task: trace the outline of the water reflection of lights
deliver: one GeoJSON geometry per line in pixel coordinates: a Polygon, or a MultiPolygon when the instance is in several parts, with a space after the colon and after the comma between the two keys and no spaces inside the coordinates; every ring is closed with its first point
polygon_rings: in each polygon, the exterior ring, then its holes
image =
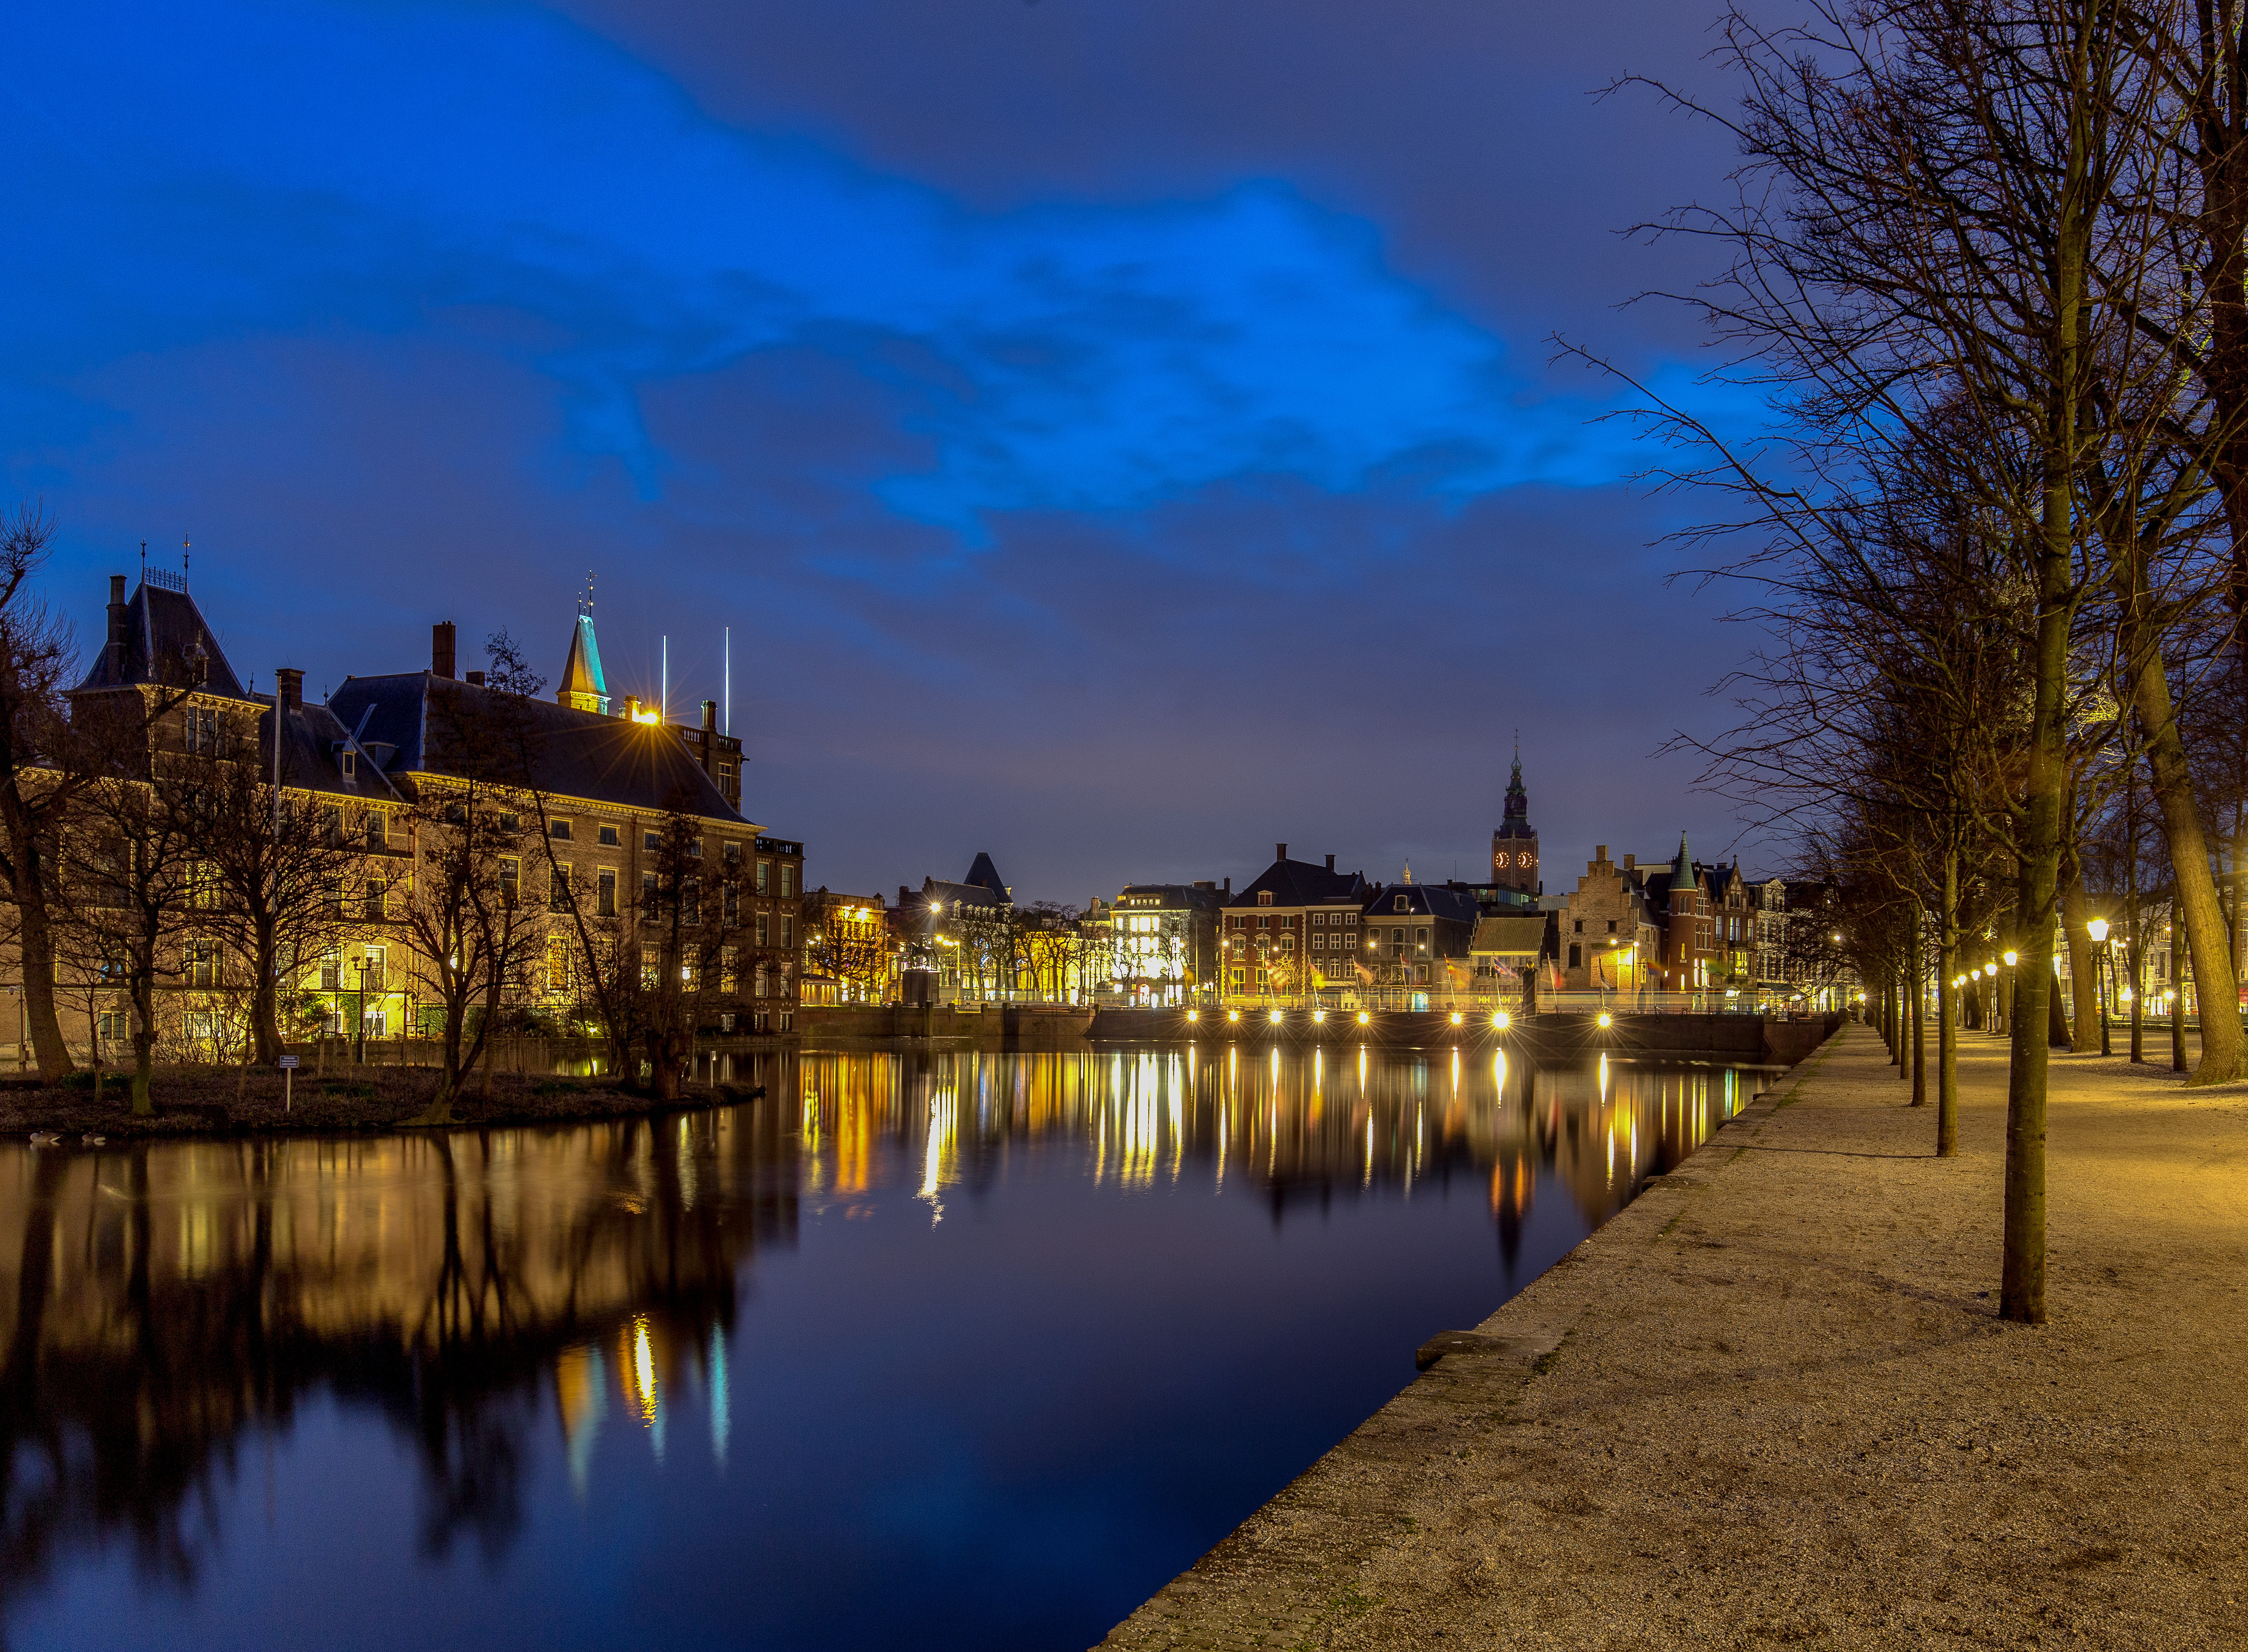
{"type": "Polygon", "coordinates": [[[657,1415],[658,1404],[654,1356],[647,1316],[640,1314],[632,1320],[630,1347],[631,1371],[635,1396],[645,1425],[653,1425],[657,1415]]]}
{"type": "Polygon", "coordinates": [[[929,1105],[924,1149],[922,1183],[915,1196],[931,1205],[931,1226],[942,1222],[944,1212],[940,1192],[951,1157],[956,1128],[959,1100],[956,1092],[943,1091],[932,1097],[929,1105]]]}

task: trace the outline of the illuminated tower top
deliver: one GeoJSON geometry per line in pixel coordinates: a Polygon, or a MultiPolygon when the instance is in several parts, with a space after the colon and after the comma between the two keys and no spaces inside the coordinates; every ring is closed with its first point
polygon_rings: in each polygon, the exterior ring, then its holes
{"type": "Polygon", "coordinates": [[[578,600],[578,615],[560,688],[556,697],[559,704],[579,710],[607,716],[610,702],[602,669],[593,624],[593,576],[589,573],[586,592],[578,600]]]}

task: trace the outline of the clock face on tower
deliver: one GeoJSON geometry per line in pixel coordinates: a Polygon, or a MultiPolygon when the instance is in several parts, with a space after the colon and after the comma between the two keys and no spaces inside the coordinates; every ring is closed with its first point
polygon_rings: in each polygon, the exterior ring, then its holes
{"type": "Polygon", "coordinates": [[[1495,867],[1504,868],[1509,863],[1509,857],[1505,852],[1497,852],[1492,858],[1495,867]]]}
{"type": "Polygon", "coordinates": [[[1525,851],[1518,858],[1518,864],[1525,868],[1533,867],[1536,863],[1536,857],[1534,853],[1525,851]]]}

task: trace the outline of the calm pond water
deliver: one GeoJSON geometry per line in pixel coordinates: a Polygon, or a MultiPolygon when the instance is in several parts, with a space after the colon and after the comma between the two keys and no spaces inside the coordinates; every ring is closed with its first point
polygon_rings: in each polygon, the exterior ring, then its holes
{"type": "Polygon", "coordinates": [[[0,1150],[0,1326],[7,1346],[0,1514],[0,1641],[12,1648],[1084,1648],[1408,1381],[1421,1340],[1476,1323],[1703,1137],[1753,1086],[1724,1068],[1527,1070],[1484,1052],[1276,1053],[1219,1048],[1090,1055],[802,1055],[768,1059],[769,1101],[652,1121],[446,1134],[0,1150]]]}

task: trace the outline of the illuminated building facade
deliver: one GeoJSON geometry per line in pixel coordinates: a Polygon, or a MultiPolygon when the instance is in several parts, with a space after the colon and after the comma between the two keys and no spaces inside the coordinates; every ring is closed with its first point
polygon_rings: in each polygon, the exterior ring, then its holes
{"type": "Polygon", "coordinates": [[[1216,883],[1205,881],[1189,884],[1135,884],[1124,888],[1108,911],[1111,986],[1130,1004],[1151,1006],[1182,1005],[1217,989],[1218,967],[1218,922],[1223,899],[1216,883]]]}
{"type": "MultiPolygon", "coordinates": [[[[456,678],[453,624],[434,625],[429,667],[401,675],[346,677],[323,703],[305,700],[301,669],[278,669],[272,696],[247,692],[181,577],[151,571],[129,599],[123,576],[112,577],[107,641],[71,698],[77,709],[123,692],[178,700],[150,729],[154,750],[212,753],[279,780],[284,809],[312,809],[354,853],[350,872],[333,880],[332,935],[288,970],[284,1036],[319,1032],[389,1039],[430,1032],[404,912],[422,869],[423,823],[468,774],[507,801],[520,853],[499,855],[496,881],[506,901],[545,912],[547,966],[518,989],[522,1008],[563,1012],[575,1001],[563,890],[586,916],[616,928],[616,950],[628,960],[646,952],[635,933],[655,882],[658,845],[673,821],[688,822],[691,857],[709,871],[689,879],[695,924],[726,936],[696,994],[723,1004],[718,1018],[729,1032],[792,1032],[800,961],[801,843],[769,836],[739,812],[741,741],[717,730],[715,704],[704,702],[701,727],[668,724],[630,699],[613,716],[588,601],[581,601],[555,703],[504,694],[476,670],[456,678]]],[[[165,1056],[207,1059],[239,1040],[248,963],[188,924],[165,987],[165,1056]]],[[[107,1043],[124,1031],[127,1006],[90,992],[74,1032],[107,1043]]]]}
{"type": "Polygon", "coordinates": [[[1555,961],[1564,990],[1629,993],[1662,985],[1663,949],[1667,908],[1652,899],[1635,856],[1627,853],[1621,866],[1611,860],[1607,846],[1600,846],[1559,915],[1559,953],[1555,961]]]}
{"type": "Polygon", "coordinates": [[[1474,895],[1463,888],[1413,883],[1409,879],[1399,883],[1378,887],[1367,893],[1359,928],[1360,950],[1355,959],[1377,987],[1402,988],[1455,996],[1475,991],[1472,945],[1481,915],[1474,895]]]}
{"type": "Polygon", "coordinates": [[[888,1003],[896,996],[900,947],[893,934],[889,912],[881,896],[835,893],[823,888],[806,894],[803,904],[804,956],[799,977],[803,1003],[826,1004],[888,1003]]]}
{"type": "Polygon", "coordinates": [[[1360,961],[1359,924],[1369,886],[1361,873],[1338,873],[1329,854],[1324,866],[1289,859],[1285,842],[1278,844],[1273,865],[1228,901],[1221,915],[1219,967],[1223,996],[1230,999],[1298,997],[1331,988],[1354,987],[1367,977],[1360,961]]]}

